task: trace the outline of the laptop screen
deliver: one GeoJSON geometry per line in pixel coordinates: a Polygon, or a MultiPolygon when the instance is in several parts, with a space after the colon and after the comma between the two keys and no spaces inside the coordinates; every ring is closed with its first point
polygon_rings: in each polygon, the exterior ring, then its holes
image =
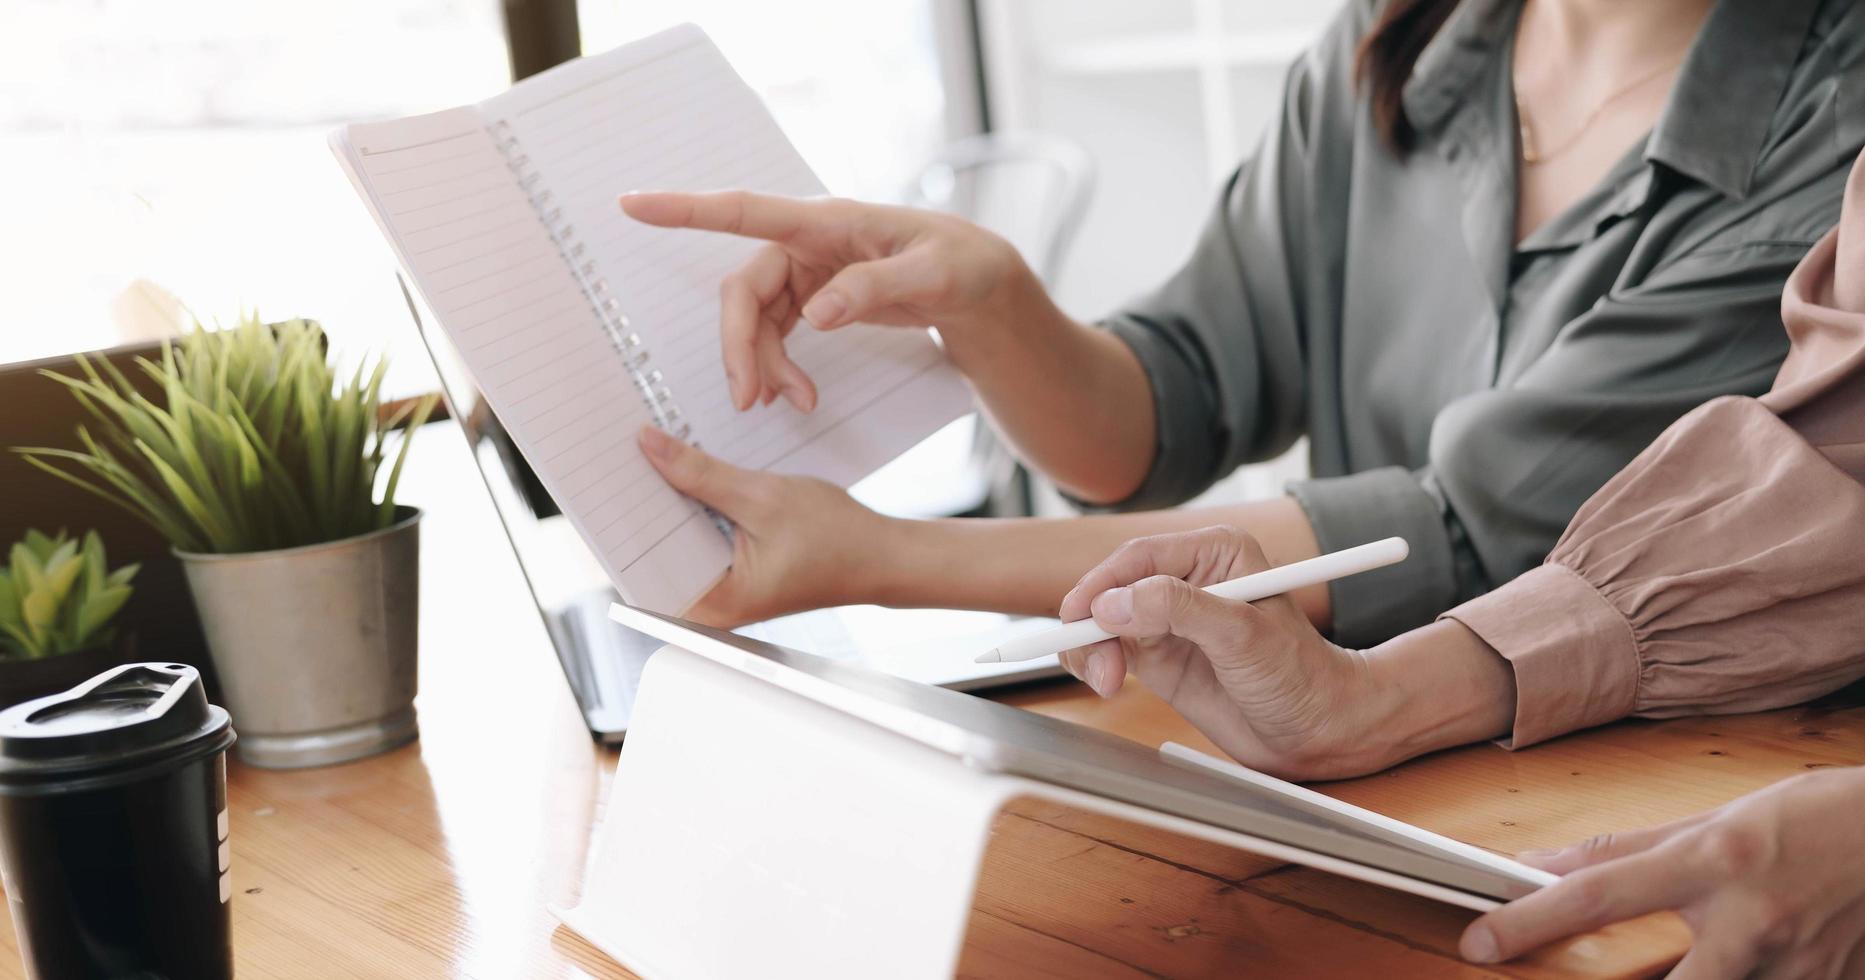
{"type": "Polygon", "coordinates": [[[657,644],[610,621],[606,612],[618,595],[595,558],[520,453],[466,371],[464,363],[442,330],[428,328],[431,319],[404,280],[401,288],[419,332],[434,363],[450,413],[460,426],[532,593],[569,684],[592,733],[604,741],[619,741],[626,728],[641,669],[657,644]]]}

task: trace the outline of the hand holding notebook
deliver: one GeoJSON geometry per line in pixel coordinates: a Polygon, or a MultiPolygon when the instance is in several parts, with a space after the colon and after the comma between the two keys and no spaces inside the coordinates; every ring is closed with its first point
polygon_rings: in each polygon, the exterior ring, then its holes
{"type": "Polygon", "coordinates": [[[698,190],[741,188],[798,197],[824,192],[758,100],[699,29],[685,26],[545,72],[477,105],[387,122],[347,126],[332,135],[332,145],[412,281],[527,460],[630,603],[669,611],[685,609],[725,572],[731,543],[704,509],[669,488],[641,456],[634,437],[643,424],[654,424],[737,466],[815,476],[846,486],[969,409],[969,393],[925,330],[806,332],[790,341],[788,355],[815,380],[821,404],[807,415],[781,405],[742,414],[735,410],[720,366],[719,284],[755,247],[727,236],[652,228],[628,219],[616,206],[618,191],[641,187],[698,190]]]}

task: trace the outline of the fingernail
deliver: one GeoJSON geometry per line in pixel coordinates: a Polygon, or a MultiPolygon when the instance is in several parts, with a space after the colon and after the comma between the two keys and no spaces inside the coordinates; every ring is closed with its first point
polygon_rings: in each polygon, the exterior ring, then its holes
{"type": "Polygon", "coordinates": [[[639,441],[642,450],[653,458],[662,462],[670,462],[674,448],[673,440],[662,430],[649,426],[641,430],[639,441]]]}
{"type": "Polygon", "coordinates": [[[1475,925],[1467,930],[1460,945],[1462,954],[1466,960],[1475,963],[1494,963],[1500,957],[1495,936],[1488,928],[1480,925],[1475,925]]]}
{"type": "Polygon", "coordinates": [[[1113,693],[1115,668],[1111,654],[1104,651],[1096,651],[1089,654],[1086,672],[1088,682],[1099,696],[1108,697],[1113,693]]]}
{"type": "Polygon", "coordinates": [[[837,292],[832,290],[822,290],[812,297],[802,311],[802,316],[818,329],[836,326],[847,312],[847,300],[837,292]]]}
{"type": "Polygon", "coordinates": [[[1567,861],[1568,849],[1534,849],[1521,852],[1516,855],[1516,860],[1535,868],[1552,871],[1557,870],[1567,861]]]}
{"type": "Polygon", "coordinates": [[[1094,619],[1108,626],[1124,626],[1131,622],[1133,617],[1133,601],[1130,588],[1120,587],[1105,591],[1092,602],[1091,607],[1094,619]]]}

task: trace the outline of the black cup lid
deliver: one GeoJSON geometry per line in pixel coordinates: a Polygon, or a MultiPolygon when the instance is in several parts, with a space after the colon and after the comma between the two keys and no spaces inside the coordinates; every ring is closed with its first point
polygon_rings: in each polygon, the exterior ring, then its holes
{"type": "Polygon", "coordinates": [[[0,790],[102,775],[187,759],[226,748],[234,740],[227,712],[208,702],[198,671],[181,664],[143,663],[115,667],[65,692],[16,705],[0,712],[0,790]]]}

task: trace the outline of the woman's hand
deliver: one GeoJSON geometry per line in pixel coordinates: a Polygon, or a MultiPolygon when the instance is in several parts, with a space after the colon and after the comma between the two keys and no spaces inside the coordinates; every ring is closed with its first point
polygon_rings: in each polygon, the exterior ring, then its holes
{"type": "Polygon", "coordinates": [[[1120,501],[1139,487],[1155,456],[1156,426],[1151,383],[1136,354],[1113,333],[1076,322],[1059,309],[1011,244],[953,215],[833,199],[795,199],[728,190],[716,193],[653,193],[624,195],[620,205],[629,216],[651,225],[725,232],[769,242],[721,284],[721,349],[732,403],[740,411],[781,396],[801,411],[813,410],[818,396],[813,381],[785,352],[785,340],[801,319],[824,331],[855,323],[939,328],[948,360],[964,375],[998,428],[1023,459],[1084,500],[1120,501]]]}
{"type": "Polygon", "coordinates": [[[1560,851],[1522,854],[1523,861],[1565,876],[1560,881],[1477,919],[1465,932],[1460,949],[1465,957],[1481,964],[1502,961],[1554,940],[1658,910],[1678,911],[1693,930],[1694,944],[1671,978],[1744,978],[1865,977],[1865,784],[1865,768],[1803,774],[1698,816],[1655,828],[1601,836],[1560,851]]]}
{"type": "Polygon", "coordinates": [[[1119,690],[1129,670],[1229,754],[1247,766],[1289,778],[1328,778],[1358,774],[1397,760],[1377,751],[1375,727],[1386,705],[1366,656],[1327,642],[1286,595],[1250,603],[1215,597],[1200,587],[1270,568],[1256,540],[1230,526],[1132,540],[1087,574],[1062,601],[1059,618],[1068,621],[1090,617],[1117,638],[1063,653],[1063,666],[1105,698],[1119,690]]]}
{"type": "Polygon", "coordinates": [[[860,505],[841,489],[824,481],[743,469],[721,461],[654,428],[644,428],[638,442],[648,460],[674,488],[722,513],[736,525],[733,562],[728,574],[686,614],[688,618],[715,626],[731,627],[803,610],[858,601],[866,567],[887,551],[884,541],[892,521],[860,505]]]}
{"type": "Polygon", "coordinates": [[[740,411],[781,395],[801,411],[813,410],[817,397],[813,382],[784,352],[784,340],[802,318],[819,330],[832,330],[858,321],[888,326],[939,327],[950,345],[992,316],[1005,317],[1010,293],[1042,290],[1015,249],[999,237],[962,219],[939,213],[835,199],[798,199],[734,191],[714,193],[650,193],[623,195],[620,205],[629,216],[648,224],[737,234],[770,242],[721,284],[722,350],[733,403],[740,411]]]}

